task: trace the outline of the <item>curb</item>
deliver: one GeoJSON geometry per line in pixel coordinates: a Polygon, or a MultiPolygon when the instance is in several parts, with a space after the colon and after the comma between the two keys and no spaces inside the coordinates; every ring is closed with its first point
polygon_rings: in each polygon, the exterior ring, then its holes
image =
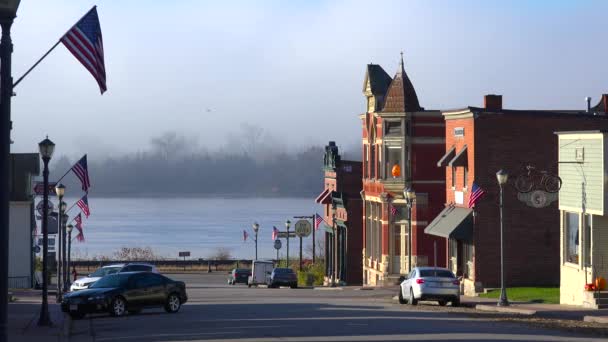
{"type": "Polygon", "coordinates": [[[314,290],[329,291],[340,291],[345,289],[341,287],[340,287],[315,287],[314,290]]]}
{"type": "Polygon", "coordinates": [[[608,316],[584,316],[584,321],[587,322],[597,323],[608,324],[608,316]]]}
{"type": "Polygon", "coordinates": [[[479,304],[475,306],[476,311],[477,310],[489,312],[495,312],[515,314],[530,316],[536,315],[537,311],[536,310],[524,309],[513,307],[502,307],[494,305],[481,305],[479,304]]]}

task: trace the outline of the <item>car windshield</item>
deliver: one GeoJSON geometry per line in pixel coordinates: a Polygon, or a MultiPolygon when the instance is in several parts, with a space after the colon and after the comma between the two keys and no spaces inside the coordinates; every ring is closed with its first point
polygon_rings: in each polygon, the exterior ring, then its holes
{"type": "Polygon", "coordinates": [[[103,277],[110,274],[118,273],[121,269],[123,267],[104,267],[97,269],[95,272],[90,275],[90,277],[103,277]]]}
{"type": "Polygon", "coordinates": [[[455,278],[454,274],[450,271],[446,270],[420,270],[420,277],[434,277],[451,278],[455,278]]]}
{"type": "Polygon", "coordinates": [[[247,269],[236,269],[235,272],[238,273],[247,273],[250,271],[247,269]]]}
{"type": "Polygon", "coordinates": [[[111,288],[126,287],[127,282],[131,274],[113,274],[104,277],[92,284],[89,288],[111,288]]]}
{"type": "Polygon", "coordinates": [[[280,274],[294,273],[294,271],[292,269],[288,268],[276,268],[274,271],[275,273],[280,274]]]}

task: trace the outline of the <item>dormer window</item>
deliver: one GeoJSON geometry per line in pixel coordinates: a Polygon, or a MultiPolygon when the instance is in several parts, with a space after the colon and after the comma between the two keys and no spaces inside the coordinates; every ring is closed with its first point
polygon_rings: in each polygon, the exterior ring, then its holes
{"type": "Polygon", "coordinates": [[[399,121],[391,121],[385,120],[387,121],[384,121],[385,130],[385,134],[388,135],[396,135],[401,134],[401,122],[399,121]]]}

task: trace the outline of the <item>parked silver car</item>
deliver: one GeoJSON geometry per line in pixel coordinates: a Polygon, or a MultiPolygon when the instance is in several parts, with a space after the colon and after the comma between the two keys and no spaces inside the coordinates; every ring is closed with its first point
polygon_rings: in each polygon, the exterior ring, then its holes
{"type": "Polygon", "coordinates": [[[451,302],[453,306],[460,306],[460,282],[450,270],[444,268],[432,267],[415,267],[408,276],[404,277],[403,281],[400,283],[399,302],[403,304],[417,305],[419,300],[427,300],[438,301],[440,305],[445,306],[447,302],[451,302]]]}

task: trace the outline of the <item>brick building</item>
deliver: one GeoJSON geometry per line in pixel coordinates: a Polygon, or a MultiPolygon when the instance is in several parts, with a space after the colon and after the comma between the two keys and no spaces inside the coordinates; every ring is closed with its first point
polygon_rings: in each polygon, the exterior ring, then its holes
{"type": "Polygon", "coordinates": [[[559,285],[560,265],[560,218],[556,200],[558,194],[543,192],[519,193],[512,184],[528,164],[557,176],[558,168],[558,146],[554,132],[571,130],[608,129],[608,118],[605,106],[586,111],[507,110],[502,108],[502,97],[498,95],[486,95],[483,108],[473,107],[442,112],[445,119],[445,154],[436,163],[445,173],[445,185],[446,207],[426,228],[425,233],[449,239],[446,262],[450,268],[463,277],[465,293],[470,294],[480,291],[485,287],[496,287],[500,286],[499,191],[496,176],[497,170],[504,169],[510,174],[508,183],[504,189],[505,274],[507,286],[540,285],[559,285]],[[473,181],[487,193],[477,203],[474,210],[467,208],[473,181]]]}
{"type": "Polygon", "coordinates": [[[323,213],[326,224],[325,229],[325,284],[361,285],[362,273],[361,257],[362,247],[362,228],[361,224],[362,208],[360,193],[362,188],[361,179],[362,162],[342,160],[335,142],[331,141],[325,148],[323,171],[324,169],[324,189],[315,201],[323,205],[323,213]]]}
{"type": "Polygon", "coordinates": [[[393,79],[379,65],[368,64],[363,87],[367,103],[366,113],[359,115],[362,121],[363,169],[363,190],[361,194],[364,201],[363,230],[363,283],[369,285],[384,285],[396,282],[399,275],[407,273],[409,260],[407,258],[408,220],[403,191],[410,186],[418,195],[412,210],[412,265],[445,265],[445,240],[423,234],[426,224],[442,210],[445,200],[445,170],[435,167],[435,163],[444,153],[445,123],[440,111],[426,110],[420,106],[415,90],[404,69],[403,58],[393,79]],[[435,261],[435,244],[439,253],[435,261]],[[401,169],[394,176],[392,169],[401,169]]]}

